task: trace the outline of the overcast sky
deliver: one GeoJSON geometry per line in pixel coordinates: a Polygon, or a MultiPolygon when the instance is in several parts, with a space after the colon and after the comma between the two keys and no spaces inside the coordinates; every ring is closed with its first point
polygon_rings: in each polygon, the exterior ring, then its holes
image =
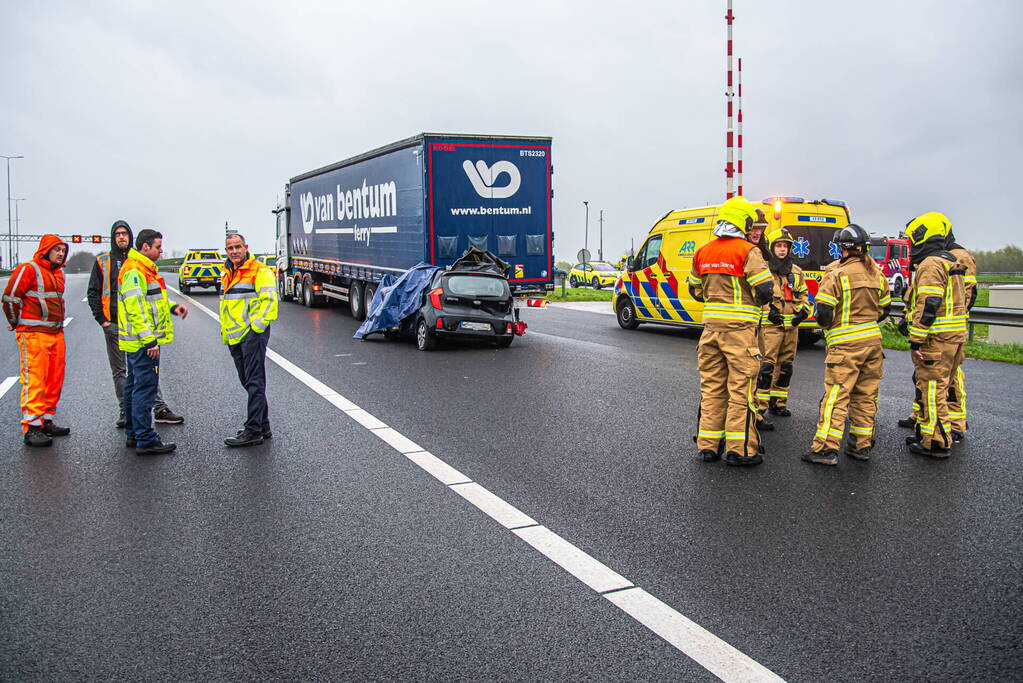
{"type": "MultiPolygon", "coordinates": [[[[289,177],[421,132],[545,135],[553,137],[555,254],[570,261],[583,242],[585,199],[590,202],[590,249],[597,253],[597,213],[604,208],[604,256],[615,258],[669,209],[724,200],[725,50],[724,0],[645,2],[425,2],[144,2],[59,2],[7,0],[0,21],[0,154],[26,156],[12,163],[13,196],[21,197],[21,232],[106,233],[116,218],[163,231],[168,250],[221,243],[224,221],[246,233],[257,251],[272,249],[274,225],[270,212],[289,177]]],[[[746,197],[778,194],[845,199],[856,221],[872,232],[896,232],[910,217],[931,209],[947,213],[966,247],[988,249],[1022,241],[1018,208],[1020,134],[1023,3],[1018,0],[925,1],[735,0],[735,42],[744,67],[746,197]]]]}

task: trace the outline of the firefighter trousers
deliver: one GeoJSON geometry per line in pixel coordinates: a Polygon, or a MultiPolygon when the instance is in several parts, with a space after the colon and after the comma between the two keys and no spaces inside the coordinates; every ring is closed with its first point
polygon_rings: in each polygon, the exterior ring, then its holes
{"type": "Polygon", "coordinates": [[[965,345],[961,345],[955,360],[955,367],[951,375],[948,392],[948,407],[951,429],[964,435],[967,430],[967,416],[965,375],[963,369],[963,362],[965,354],[965,345]]]}
{"type": "Polygon", "coordinates": [[[756,428],[755,382],[761,358],[757,344],[757,327],[752,325],[748,327],[736,327],[721,329],[704,328],[697,350],[701,397],[698,421],[697,450],[719,451],[723,441],[725,452],[734,452],[742,456],[753,456],[761,452],[759,433],[756,428]]]}
{"type": "Polygon", "coordinates": [[[56,333],[36,332],[17,332],[16,337],[20,358],[20,379],[22,387],[20,398],[22,414],[21,424],[23,433],[28,431],[29,426],[42,427],[45,420],[53,420],[61,394],[65,372],[65,342],[63,330],[56,333]]]}
{"type": "Polygon", "coordinates": [[[766,410],[771,400],[776,407],[786,407],[799,334],[798,328],[785,325],[765,324],[760,328],[759,340],[763,358],[757,380],[757,389],[756,394],[758,411],[762,412],[766,410]]]}
{"type": "Polygon", "coordinates": [[[917,415],[916,434],[923,450],[948,449],[952,446],[952,424],[949,407],[949,390],[953,380],[953,371],[962,363],[964,344],[939,341],[929,337],[919,350],[923,356],[921,360],[914,356],[916,391],[916,404],[920,405],[917,415]]]}
{"type": "Polygon", "coordinates": [[[827,450],[838,450],[843,436],[847,416],[849,421],[849,433],[848,448],[860,449],[873,447],[879,386],[882,378],[884,357],[880,339],[869,339],[858,343],[828,346],[825,362],[824,392],[820,405],[820,416],[811,448],[815,453],[827,450]]]}

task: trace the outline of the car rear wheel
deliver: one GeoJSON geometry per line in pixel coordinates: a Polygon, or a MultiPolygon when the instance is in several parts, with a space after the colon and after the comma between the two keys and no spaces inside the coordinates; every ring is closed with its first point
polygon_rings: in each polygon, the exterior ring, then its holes
{"type": "Polygon", "coordinates": [[[365,316],[364,299],[364,292],[362,283],[357,281],[352,281],[349,287],[348,298],[349,296],[349,306],[351,315],[355,320],[359,321],[363,320],[365,316]]]}
{"type": "Polygon", "coordinates": [[[514,339],[514,334],[508,334],[508,335],[497,338],[497,346],[500,348],[508,348],[511,346],[514,339]]]}
{"type": "Polygon", "coordinates": [[[618,302],[616,308],[616,317],[621,328],[630,330],[638,328],[639,323],[636,316],[636,311],[634,305],[628,297],[622,297],[618,302]]]}
{"type": "Polygon", "coordinates": [[[417,325],[416,334],[417,345],[420,351],[427,351],[435,349],[437,341],[435,332],[429,327],[425,319],[420,318],[417,325]]]}

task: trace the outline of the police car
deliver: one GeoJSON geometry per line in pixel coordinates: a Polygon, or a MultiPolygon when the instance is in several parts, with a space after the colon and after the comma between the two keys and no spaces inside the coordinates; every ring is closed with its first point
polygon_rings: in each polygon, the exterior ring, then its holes
{"type": "Polygon", "coordinates": [[[569,280],[572,287],[591,286],[596,289],[606,286],[614,285],[619,275],[618,269],[611,264],[600,261],[593,261],[585,263],[580,263],[574,266],[569,273],[569,280]]]}
{"type": "Polygon", "coordinates": [[[179,269],[179,286],[182,293],[189,294],[194,287],[213,288],[219,293],[221,288],[221,278],[225,257],[216,250],[198,249],[188,251],[179,269]]]}

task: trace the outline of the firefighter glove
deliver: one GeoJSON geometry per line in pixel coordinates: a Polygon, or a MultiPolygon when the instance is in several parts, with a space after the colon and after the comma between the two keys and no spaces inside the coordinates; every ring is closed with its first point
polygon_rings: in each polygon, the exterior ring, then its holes
{"type": "Polygon", "coordinates": [[[783,325],[784,321],[780,312],[780,311],[772,306],[770,309],[767,317],[770,322],[775,325],[783,325]]]}
{"type": "Polygon", "coordinates": [[[791,324],[793,328],[798,327],[802,322],[808,318],[809,314],[806,309],[802,309],[793,314],[793,319],[791,324]]]}

